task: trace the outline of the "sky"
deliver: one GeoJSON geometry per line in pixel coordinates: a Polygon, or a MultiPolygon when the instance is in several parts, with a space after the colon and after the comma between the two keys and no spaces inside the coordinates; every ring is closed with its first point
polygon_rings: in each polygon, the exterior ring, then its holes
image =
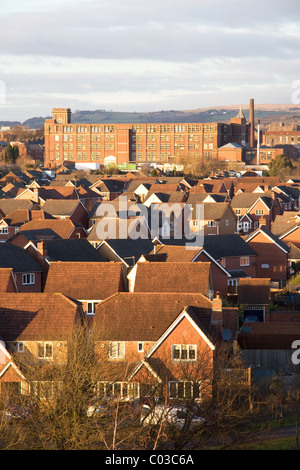
{"type": "Polygon", "coordinates": [[[102,109],[125,112],[143,112],[167,110],[191,110],[214,106],[247,105],[252,97],[256,103],[296,104],[300,102],[300,40],[300,0],[225,0],[25,0],[11,0],[0,6],[0,120],[22,121],[35,116],[50,116],[54,107],[69,107],[73,111],[102,109]]]}

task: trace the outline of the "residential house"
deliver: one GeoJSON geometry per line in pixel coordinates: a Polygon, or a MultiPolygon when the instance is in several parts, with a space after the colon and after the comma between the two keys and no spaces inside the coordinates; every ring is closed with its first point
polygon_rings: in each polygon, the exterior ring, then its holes
{"type": "Polygon", "coordinates": [[[279,236],[287,232],[298,223],[300,222],[300,215],[299,211],[287,211],[280,215],[276,215],[275,219],[274,220],[271,224],[271,230],[274,235],[279,236]]]}
{"type": "Polygon", "coordinates": [[[63,220],[71,220],[75,224],[87,228],[88,212],[86,208],[81,201],[75,200],[58,199],[52,200],[48,199],[43,206],[43,210],[55,218],[63,220]]]}
{"type": "Polygon", "coordinates": [[[22,392],[25,393],[29,391],[29,387],[26,378],[20,369],[16,364],[12,356],[5,347],[5,343],[0,339],[0,397],[3,398],[13,392],[20,393],[22,392]]]}
{"type": "Polygon", "coordinates": [[[191,202],[190,197],[186,203],[191,204],[192,210],[190,225],[191,231],[195,231],[199,230],[199,227],[203,227],[204,231],[204,235],[223,235],[235,233],[237,224],[235,215],[229,203],[223,203],[219,202],[215,203],[203,203],[191,202]]]}
{"type": "Polygon", "coordinates": [[[8,240],[12,237],[19,231],[20,227],[31,220],[38,220],[51,219],[52,216],[41,210],[18,209],[4,217],[0,221],[0,242],[4,242],[8,240]]]}
{"type": "MultiPolygon", "coordinates": [[[[67,362],[68,342],[77,324],[84,325],[85,321],[81,305],[58,293],[51,294],[41,293],[2,293],[0,303],[0,336],[2,340],[0,354],[0,394],[4,393],[9,389],[13,388],[19,393],[26,393],[29,381],[33,379],[30,375],[24,376],[23,372],[17,368],[12,360],[12,355],[17,355],[22,363],[34,364],[63,365],[67,362]]],[[[36,376],[31,386],[38,385],[36,376]]],[[[47,383],[51,386],[51,382],[47,383]]]]}
{"type": "Polygon", "coordinates": [[[133,239],[129,238],[125,239],[117,239],[108,239],[99,241],[96,247],[97,252],[107,261],[122,262],[125,268],[125,273],[130,268],[134,266],[143,254],[144,255],[148,254],[153,250],[153,245],[152,241],[148,238],[143,238],[133,239]]]}
{"type": "Polygon", "coordinates": [[[8,242],[0,244],[0,268],[8,268],[12,269],[18,291],[23,293],[42,292],[42,278],[43,270],[36,260],[31,257],[32,256],[23,249],[8,242]]]}
{"type": "MultiPolygon", "coordinates": [[[[182,203],[186,202],[187,198],[186,193],[180,190],[176,190],[170,191],[165,190],[164,187],[158,188],[154,191],[151,186],[151,188],[143,202],[144,205],[149,208],[153,204],[161,204],[166,203],[170,204],[175,203],[182,203]]],[[[156,184],[152,186],[166,186],[164,185],[159,185],[156,184]]]]}
{"type": "Polygon", "coordinates": [[[83,310],[88,317],[94,315],[95,311],[95,306],[100,302],[117,292],[122,292],[127,290],[126,279],[123,273],[122,264],[114,262],[70,262],[58,261],[56,262],[50,262],[48,273],[44,289],[44,293],[52,293],[59,292],[72,299],[81,302],[83,310]]]}
{"type": "Polygon", "coordinates": [[[184,262],[166,262],[162,263],[152,262],[143,262],[135,264],[128,275],[128,287],[130,292],[154,292],[178,293],[183,292],[200,293],[211,299],[213,296],[213,288],[211,274],[211,263],[207,262],[188,263],[184,262]]]}
{"type": "Polygon", "coordinates": [[[178,245],[166,245],[159,243],[154,245],[152,252],[148,255],[144,255],[139,259],[139,263],[144,261],[174,263],[196,263],[194,262],[210,263],[212,290],[215,295],[218,291],[221,297],[226,299],[228,292],[228,282],[231,278],[231,274],[227,270],[202,247],[194,248],[178,245]]]}
{"type": "Polygon", "coordinates": [[[275,197],[274,193],[241,193],[235,196],[234,196],[231,202],[231,206],[237,217],[238,221],[237,230],[242,234],[250,233],[254,230],[261,224],[265,225],[269,229],[277,214],[281,213],[279,202],[275,197]]]}
{"type": "Polygon", "coordinates": [[[270,278],[273,283],[279,288],[284,287],[287,279],[288,269],[288,259],[289,247],[269,230],[265,226],[261,226],[246,238],[245,241],[257,254],[256,258],[255,275],[256,278],[270,278]]]}
{"type": "Polygon", "coordinates": [[[125,178],[112,178],[106,177],[108,178],[102,178],[97,182],[91,185],[90,189],[98,193],[102,198],[102,200],[111,201],[121,194],[126,190],[127,190],[128,182],[125,178]]]}
{"type": "Polygon", "coordinates": [[[168,398],[183,398],[189,396],[199,399],[206,393],[211,393],[212,372],[214,361],[214,354],[218,345],[222,340],[222,332],[227,329],[230,347],[236,338],[237,328],[237,309],[223,308],[221,299],[210,300],[202,294],[162,293],[121,293],[113,295],[97,306],[92,329],[92,333],[98,346],[96,350],[101,365],[107,364],[106,372],[101,368],[98,384],[99,393],[107,393],[108,388],[113,393],[120,393],[125,398],[130,397],[142,399],[150,396],[152,386],[160,386],[162,392],[166,390],[168,398]],[[204,376],[211,378],[204,382],[204,376]]]}
{"type": "Polygon", "coordinates": [[[284,202],[285,204],[283,208],[286,211],[294,211],[299,209],[300,205],[300,189],[298,185],[294,184],[280,184],[272,188],[272,189],[275,193],[279,195],[283,194],[286,198],[284,202]]]}
{"type": "Polygon", "coordinates": [[[228,283],[228,294],[236,295],[240,278],[247,277],[255,277],[256,251],[243,240],[243,238],[236,234],[228,234],[230,235],[208,236],[204,238],[203,250],[202,255],[198,260],[203,259],[204,255],[208,256],[220,263],[222,267],[226,269],[230,276],[227,281],[228,283]]]}
{"type": "Polygon", "coordinates": [[[46,219],[44,220],[32,220],[26,223],[21,226],[19,232],[34,231],[40,231],[44,229],[50,229],[62,238],[66,239],[71,238],[87,238],[87,232],[83,226],[74,224],[71,220],[51,219],[46,219]]]}
{"type": "Polygon", "coordinates": [[[36,243],[43,241],[47,241],[57,239],[62,239],[57,233],[50,229],[44,228],[46,229],[34,230],[25,230],[21,232],[19,231],[13,236],[9,240],[10,244],[24,248],[31,242],[36,243]]]}
{"type": "Polygon", "coordinates": [[[26,210],[41,209],[39,205],[35,203],[30,200],[14,199],[0,199],[0,211],[3,216],[6,216],[20,209],[26,210]]]}
{"type": "Polygon", "coordinates": [[[28,199],[38,204],[43,205],[47,199],[78,199],[78,194],[76,188],[72,185],[70,186],[58,186],[54,187],[46,186],[37,187],[22,189],[19,190],[17,196],[14,198],[19,199],[28,199]]]}

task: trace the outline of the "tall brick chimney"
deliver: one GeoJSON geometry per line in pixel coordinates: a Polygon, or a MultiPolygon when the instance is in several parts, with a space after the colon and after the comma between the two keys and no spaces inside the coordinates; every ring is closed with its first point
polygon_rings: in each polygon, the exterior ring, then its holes
{"type": "Polygon", "coordinates": [[[216,292],[216,296],[212,301],[212,322],[218,322],[216,323],[223,322],[223,311],[222,300],[219,292],[216,292]]]}
{"type": "Polygon", "coordinates": [[[253,148],[254,146],[254,99],[250,99],[249,114],[250,133],[250,147],[253,148]]]}

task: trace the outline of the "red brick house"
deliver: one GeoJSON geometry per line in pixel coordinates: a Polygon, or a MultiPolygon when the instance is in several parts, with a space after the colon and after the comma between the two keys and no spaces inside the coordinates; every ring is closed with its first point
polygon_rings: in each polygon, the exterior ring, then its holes
{"type": "Polygon", "coordinates": [[[82,303],[83,310],[88,317],[94,316],[95,308],[98,303],[117,292],[123,292],[127,289],[126,279],[123,272],[122,263],[110,262],[70,262],[58,261],[50,263],[44,290],[45,293],[55,293],[59,292],[69,297],[82,303]]]}
{"type": "Polygon", "coordinates": [[[62,220],[70,220],[76,225],[80,225],[85,228],[87,228],[88,212],[87,210],[81,201],[75,200],[58,199],[52,200],[48,199],[43,206],[43,210],[55,218],[62,220]]]}
{"type": "Polygon", "coordinates": [[[248,193],[241,193],[233,197],[231,202],[231,206],[237,217],[237,230],[242,233],[250,233],[258,227],[262,219],[264,224],[269,230],[271,226],[271,222],[273,222],[277,213],[279,214],[281,211],[278,200],[272,198],[270,194],[248,193]]]}
{"type": "Polygon", "coordinates": [[[15,282],[18,292],[29,293],[38,292],[42,292],[42,286],[43,270],[36,260],[30,256],[31,255],[23,249],[8,242],[0,244],[0,268],[12,269],[15,282]]]}
{"type": "Polygon", "coordinates": [[[39,293],[2,293],[0,303],[0,336],[2,340],[2,346],[0,345],[0,394],[13,390],[19,393],[26,393],[29,377],[25,377],[12,361],[11,355],[17,355],[21,358],[23,363],[35,364],[62,365],[67,363],[68,341],[77,324],[84,325],[85,321],[81,305],[58,293],[51,294],[39,293]]]}
{"type": "MultiPolygon", "coordinates": [[[[229,202],[201,203],[191,203],[192,211],[190,228],[192,232],[199,230],[199,228],[203,226],[204,230],[204,235],[223,235],[235,233],[237,225],[237,220],[229,202]],[[197,214],[197,206],[200,206],[200,212],[197,214]]],[[[186,203],[190,205],[190,197],[186,203]]]]}
{"type": "Polygon", "coordinates": [[[211,274],[211,262],[188,263],[182,262],[171,262],[159,263],[145,261],[147,262],[138,263],[132,268],[127,277],[129,292],[171,292],[178,293],[182,292],[201,293],[209,298],[213,298],[213,288],[211,274]]]}
{"type": "Polygon", "coordinates": [[[207,391],[211,392],[212,369],[214,362],[214,353],[222,338],[223,328],[230,331],[230,345],[236,339],[237,327],[237,309],[223,309],[221,299],[210,300],[201,294],[129,293],[119,293],[97,305],[93,325],[93,332],[97,345],[97,352],[102,365],[107,364],[106,373],[101,373],[98,384],[98,390],[105,394],[107,387],[121,393],[124,398],[131,397],[141,399],[147,397],[153,384],[161,385],[169,398],[182,398],[193,395],[197,400],[207,391]],[[204,376],[211,378],[199,386],[204,376]]]}
{"type": "Polygon", "coordinates": [[[72,238],[87,238],[87,232],[85,228],[72,222],[71,220],[51,219],[46,220],[32,220],[24,224],[20,228],[19,233],[30,231],[39,231],[47,229],[55,233],[60,237],[65,239],[72,238]]]}
{"type": "Polygon", "coordinates": [[[13,212],[5,216],[0,222],[0,243],[10,239],[12,237],[17,233],[22,225],[32,220],[38,220],[51,219],[52,216],[41,210],[18,209],[13,212]]]}
{"type": "Polygon", "coordinates": [[[215,259],[203,248],[188,249],[184,246],[176,245],[171,245],[157,244],[149,255],[151,256],[145,255],[138,261],[146,260],[154,262],[164,262],[174,264],[191,263],[200,262],[205,264],[210,263],[211,289],[214,295],[219,291],[221,298],[227,298],[228,288],[228,282],[232,275],[215,259]]]}
{"type": "Polygon", "coordinates": [[[255,275],[256,278],[269,278],[278,285],[279,288],[284,287],[288,273],[288,259],[289,247],[269,230],[265,226],[260,227],[244,240],[257,254],[256,258],[255,275]]]}

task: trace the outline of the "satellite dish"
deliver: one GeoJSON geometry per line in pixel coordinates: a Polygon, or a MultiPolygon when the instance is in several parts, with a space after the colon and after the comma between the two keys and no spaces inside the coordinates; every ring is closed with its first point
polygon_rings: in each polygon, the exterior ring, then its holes
{"type": "Polygon", "coordinates": [[[231,330],[227,329],[224,329],[222,332],[222,338],[224,341],[228,341],[232,338],[232,334],[231,330]]]}

